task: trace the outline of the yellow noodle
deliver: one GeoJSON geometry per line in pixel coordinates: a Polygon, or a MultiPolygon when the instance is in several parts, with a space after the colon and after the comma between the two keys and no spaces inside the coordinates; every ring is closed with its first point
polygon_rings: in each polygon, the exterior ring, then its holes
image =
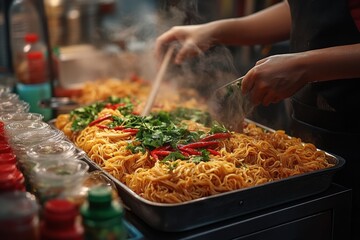
{"type": "MultiPolygon", "coordinates": [[[[220,155],[210,155],[211,159],[206,162],[195,163],[189,160],[177,160],[173,162],[165,163],[155,160],[148,152],[142,153],[133,153],[126,148],[130,142],[136,144],[134,135],[119,130],[109,129],[104,129],[94,126],[89,126],[79,132],[71,132],[71,121],[68,115],[60,115],[56,121],[56,126],[63,131],[77,146],[85,151],[89,158],[140,196],[151,201],[163,203],[178,203],[258,185],[333,166],[327,160],[325,152],[317,149],[314,145],[302,142],[301,139],[288,136],[284,131],[268,132],[252,123],[245,125],[243,133],[233,133],[231,138],[220,141],[216,150],[220,155]]],[[[183,121],[191,131],[202,131],[207,132],[210,130],[203,125],[190,121],[183,121]]],[[[119,110],[105,109],[99,113],[99,117],[109,114],[121,116],[119,110]]],[[[161,108],[171,108],[169,102],[162,102],[161,108]]],[[[100,125],[105,125],[113,121],[109,119],[101,122],[100,125]]],[[[188,104],[195,104],[190,100],[188,104]]]]}

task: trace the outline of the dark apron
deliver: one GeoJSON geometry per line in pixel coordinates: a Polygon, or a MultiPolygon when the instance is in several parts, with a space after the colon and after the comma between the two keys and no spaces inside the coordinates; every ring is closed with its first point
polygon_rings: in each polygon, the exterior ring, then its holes
{"type": "MultiPolygon", "coordinates": [[[[304,87],[291,98],[292,112],[292,117],[290,125],[290,135],[300,137],[303,141],[313,143],[319,148],[344,158],[346,162],[345,168],[335,175],[334,181],[344,185],[353,188],[355,215],[360,216],[359,205],[360,198],[359,190],[360,174],[358,174],[360,163],[359,151],[360,145],[360,120],[355,117],[360,111],[360,79],[347,79],[313,83],[308,84],[304,87]]],[[[350,14],[347,0],[289,0],[292,18],[292,28],[290,46],[290,52],[299,52],[341,45],[360,43],[360,34],[350,14]]],[[[359,216],[355,220],[359,225],[359,216]]]]}

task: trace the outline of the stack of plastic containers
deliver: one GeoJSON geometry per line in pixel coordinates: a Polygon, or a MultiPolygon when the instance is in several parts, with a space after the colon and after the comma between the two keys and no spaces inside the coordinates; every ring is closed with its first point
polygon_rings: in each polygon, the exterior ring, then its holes
{"type": "Polygon", "coordinates": [[[4,123],[0,121],[0,193],[19,190],[20,191],[25,191],[25,181],[22,172],[18,169],[17,164],[16,155],[13,153],[12,148],[8,141],[4,131],[4,123]]]}
{"type": "Polygon", "coordinates": [[[52,127],[49,123],[45,122],[42,114],[29,112],[29,104],[19,99],[17,95],[6,91],[0,91],[0,206],[6,206],[0,208],[0,233],[1,239],[52,239],[53,235],[59,236],[65,232],[71,234],[57,240],[75,234],[75,239],[82,239],[92,235],[96,236],[103,233],[107,235],[118,234],[117,239],[141,239],[141,234],[132,226],[124,220],[124,225],[120,225],[123,220],[122,209],[103,215],[105,218],[98,219],[96,214],[100,213],[103,209],[97,209],[84,210],[90,200],[90,205],[99,198],[88,195],[92,189],[102,187],[113,189],[105,194],[109,204],[120,204],[116,187],[102,172],[97,170],[89,172],[89,165],[84,159],[84,152],[75,147],[73,143],[69,141],[61,131],[52,127]],[[73,208],[79,209],[84,205],[81,217],[73,208]],[[115,224],[113,229],[109,224],[110,217],[115,224]],[[86,229],[78,231],[79,224],[86,229]],[[90,225],[96,220],[97,227],[90,225]],[[81,222],[74,222],[76,218],[80,218],[81,222]]]}

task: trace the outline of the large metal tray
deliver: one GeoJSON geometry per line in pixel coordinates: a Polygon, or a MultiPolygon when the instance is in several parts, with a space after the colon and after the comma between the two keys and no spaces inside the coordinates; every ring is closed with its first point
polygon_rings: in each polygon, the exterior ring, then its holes
{"type": "MultiPolygon", "coordinates": [[[[139,196],[124,184],[108,173],[103,170],[89,158],[85,157],[85,162],[86,160],[92,169],[100,170],[114,182],[125,207],[136,215],[152,228],[162,231],[169,232],[179,232],[192,229],[257,211],[320,193],[330,187],[333,175],[345,165],[345,160],[341,157],[330,153],[326,153],[329,162],[335,164],[333,167],[295,176],[280,180],[267,183],[260,185],[202,198],[182,203],[172,204],[155,203],[147,200],[139,196]]],[[[273,130],[260,125],[259,126],[269,130],[273,130]]]]}
{"type": "MultiPolygon", "coordinates": [[[[90,165],[90,171],[99,170],[112,180],[116,186],[120,197],[126,209],[131,211],[151,227],[158,230],[168,232],[179,232],[189,230],[207,225],[258,211],[264,209],[310,196],[324,191],[330,187],[334,174],[344,166],[346,160],[341,157],[327,152],[326,155],[330,163],[334,163],[333,167],[328,168],[294,176],[252,187],[236,190],[229,192],[176,204],[168,204],[152,202],[141,197],[124,184],[107,172],[85,155],[83,159],[90,165]]],[[[275,131],[275,130],[247,119],[246,121],[254,123],[258,126],[269,131],[275,131]]],[[[50,125],[54,125],[54,121],[50,121],[50,125]]]]}

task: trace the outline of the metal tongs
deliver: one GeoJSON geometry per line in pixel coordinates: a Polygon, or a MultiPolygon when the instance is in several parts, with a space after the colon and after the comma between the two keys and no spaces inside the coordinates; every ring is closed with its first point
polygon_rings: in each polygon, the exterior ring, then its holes
{"type": "Polygon", "coordinates": [[[232,131],[241,132],[243,131],[243,122],[246,116],[250,113],[253,108],[247,97],[241,93],[241,84],[244,76],[238,78],[227,83],[219,88],[215,89],[214,93],[211,98],[211,109],[213,117],[227,128],[232,131]]]}

